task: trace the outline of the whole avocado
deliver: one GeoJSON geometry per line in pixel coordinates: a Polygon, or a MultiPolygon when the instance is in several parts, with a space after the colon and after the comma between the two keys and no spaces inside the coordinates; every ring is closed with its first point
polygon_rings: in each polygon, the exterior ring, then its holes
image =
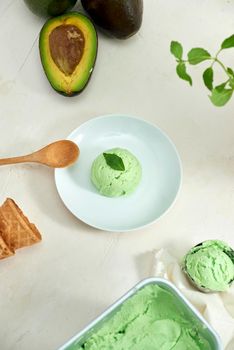
{"type": "Polygon", "coordinates": [[[143,9],[143,0],[80,0],[84,8],[88,13],[96,24],[107,32],[111,35],[119,39],[126,39],[135,34],[140,28],[142,23],[143,9]]]}
{"type": "Polygon", "coordinates": [[[24,0],[24,1],[30,10],[35,14],[39,16],[46,17],[52,17],[57,16],[62,14],[73,7],[76,4],[77,0],[24,0]]]}

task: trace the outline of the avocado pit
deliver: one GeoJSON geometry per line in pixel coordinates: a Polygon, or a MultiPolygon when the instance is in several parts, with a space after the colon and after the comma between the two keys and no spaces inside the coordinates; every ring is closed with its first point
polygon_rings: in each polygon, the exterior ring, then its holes
{"type": "Polygon", "coordinates": [[[49,36],[49,43],[50,53],[53,60],[56,65],[66,76],[70,76],[75,70],[77,66],[81,60],[84,52],[85,43],[85,39],[83,33],[79,28],[74,25],[67,24],[63,24],[53,29],[49,36]]]}

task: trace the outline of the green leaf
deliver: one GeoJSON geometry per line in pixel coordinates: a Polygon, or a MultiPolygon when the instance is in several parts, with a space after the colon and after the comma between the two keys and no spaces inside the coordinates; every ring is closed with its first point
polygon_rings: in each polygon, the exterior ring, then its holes
{"type": "Polygon", "coordinates": [[[229,74],[230,75],[234,77],[234,71],[229,67],[227,67],[227,71],[229,74]]]}
{"type": "Polygon", "coordinates": [[[188,75],[186,71],[186,67],[185,63],[181,62],[179,63],[178,64],[176,68],[177,75],[183,80],[188,81],[191,86],[192,86],[192,78],[188,75]]]}
{"type": "Polygon", "coordinates": [[[231,88],[234,89],[234,78],[233,78],[228,81],[230,82],[228,82],[231,88]]]}
{"type": "Polygon", "coordinates": [[[109,165],[112,169],[120,171],[124,171],[125,169],[125,167],[122,158],[115,154],[107,153],[103,153],[103,155],[106,161],[107,165],[109,165]]]}
{"type": "Polygon", "coordinates": [[[225,88],[226,84],[227,83],[224,83],[216,87],[212,90],[212,94],[209,97],[212,103],[216,106],[220,107],[225,105],[230,99],[232,97],[233,91],[234,90],[225,88]]]}
{"type": "Polygon", "coordinates": [[[212,91],[213,87],[213,73],[214,75],[213,69],[214,68],[210,67],[206,69],[203,74],[203,80],[206,87],[211,91],[212,91]]]}
{"type": "Polygon", "coordinates": [[[215,87],[215,88],[217,91],[222,92],[224,90],[227,83],[228,82],[225,82],[221,84],[215,87]]]}
{"type": "Polygon", "coordinates": [[[176,58],[180,60],[182,59],[183,51],[182,45],[178,42],[176,41],[172,41],[170,45],[170,51],[175,57],[176,58]]]}
{"type": "Polygon", "coordinates": [[[234,47],[234,34],[232,35],[226,39],[225,39],[221,45],[221,48],[224,49],[230,48],[234,47]]]}
{"type": "Polygon", "coordinates": [[[210,56],[209,52],[202,48],[194,48],[190,50],[188,54],[188,60],[190,64],[194,65],[198,64],[203,61],[207,60],[211,58],[211,54],[210,56]]]}

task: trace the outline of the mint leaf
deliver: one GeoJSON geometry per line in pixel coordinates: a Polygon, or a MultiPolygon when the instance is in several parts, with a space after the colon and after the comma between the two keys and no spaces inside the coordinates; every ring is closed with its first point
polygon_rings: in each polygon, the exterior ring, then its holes
{"type": "Polygon", "coordinates": [[[234,89],[234,78],[233,78],[228,81],[230,82],[228,82],[231,88],[234,89]]]}
{"type": "Polygon", "coordinates": [[[228,82],[225,82],[217,86],[216,87],[215,89],[220,92],[222,92],[224,90],[227,83],[228,82]]]}
{"type": "Polygon", "coordinates": [[[213,87],[213,69],[214,68],[210,67],[206,69],[203,74],[203,80],[206,87],[211,91],[212,91],[213,87]]]}
{"type": "Polygon", "coordinates": [[[103,153],[103,155],[106,161],[107,165],[109,165],[112,169],[120,171],[124,171],[125,169],[125,167],[122,158],[115,154],[107,153],[103,153]]]}
{"type": "Polygon", "coordinates": [[[194,48],[190,50],[188,54],[188,60],[191,65],[195,65],[200,63],[201,62],[211,58],[211,54],[210,56],[209,52],[202,48],[194,48]]]}
{"type": "Polygon", "coordinates": [[[216,87],[212,90],[212,94],[209,97],[212,103],[216,106],[220,107],[225,105],[230,99],[232,97],[233,91],[234,90],[225,88],[226,84],[227,83],[224,83],[216,87]]]}
{"type": "Polygon", "coordinates": [[[229,67],[227,67],[227,71],[229,74],[230,75],[234,77],[234,71],[229,67]]]}
{"type": "Polygon", "coordinates": [[[170,51],[175,57],[176,58],[180,60],[182,59],[183,51],[182,45],[178,42],[176,41],[172,41],[170,47],[170,51]]]}
{"type": "Polygon", "coordinates": [[[221,45],[221,48],[224,49],[230,48],[234,47],[234,34],[232,35],[226,39],[225,39],[221,45]]]}
{"type": "Polygon", "coordinates": [[[192,80],[190,76],[191,75],[188,75],[186,71],[186,67],[185,63],[181,62],[177,65],[176,69],[177,75],[183,80],[188,81],[191,86],[192,86],[192,80]]]}

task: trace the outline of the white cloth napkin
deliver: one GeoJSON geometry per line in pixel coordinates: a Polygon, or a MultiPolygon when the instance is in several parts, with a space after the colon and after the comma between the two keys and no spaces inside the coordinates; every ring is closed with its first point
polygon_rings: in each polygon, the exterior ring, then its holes
{"type": "Polygon", "coordinates": [[[153,276],[166,278],[176,285],[185,296],[200,312],[221,337],[225,350],[234,350],[234,285],[226,293],[208,293],[210,294],[203,293],[197,290],[190,284],[182,271],[178,260],[174,257],[165,249],[161,249],[154,252],[153,267],[151,273],[153,276]]]}

